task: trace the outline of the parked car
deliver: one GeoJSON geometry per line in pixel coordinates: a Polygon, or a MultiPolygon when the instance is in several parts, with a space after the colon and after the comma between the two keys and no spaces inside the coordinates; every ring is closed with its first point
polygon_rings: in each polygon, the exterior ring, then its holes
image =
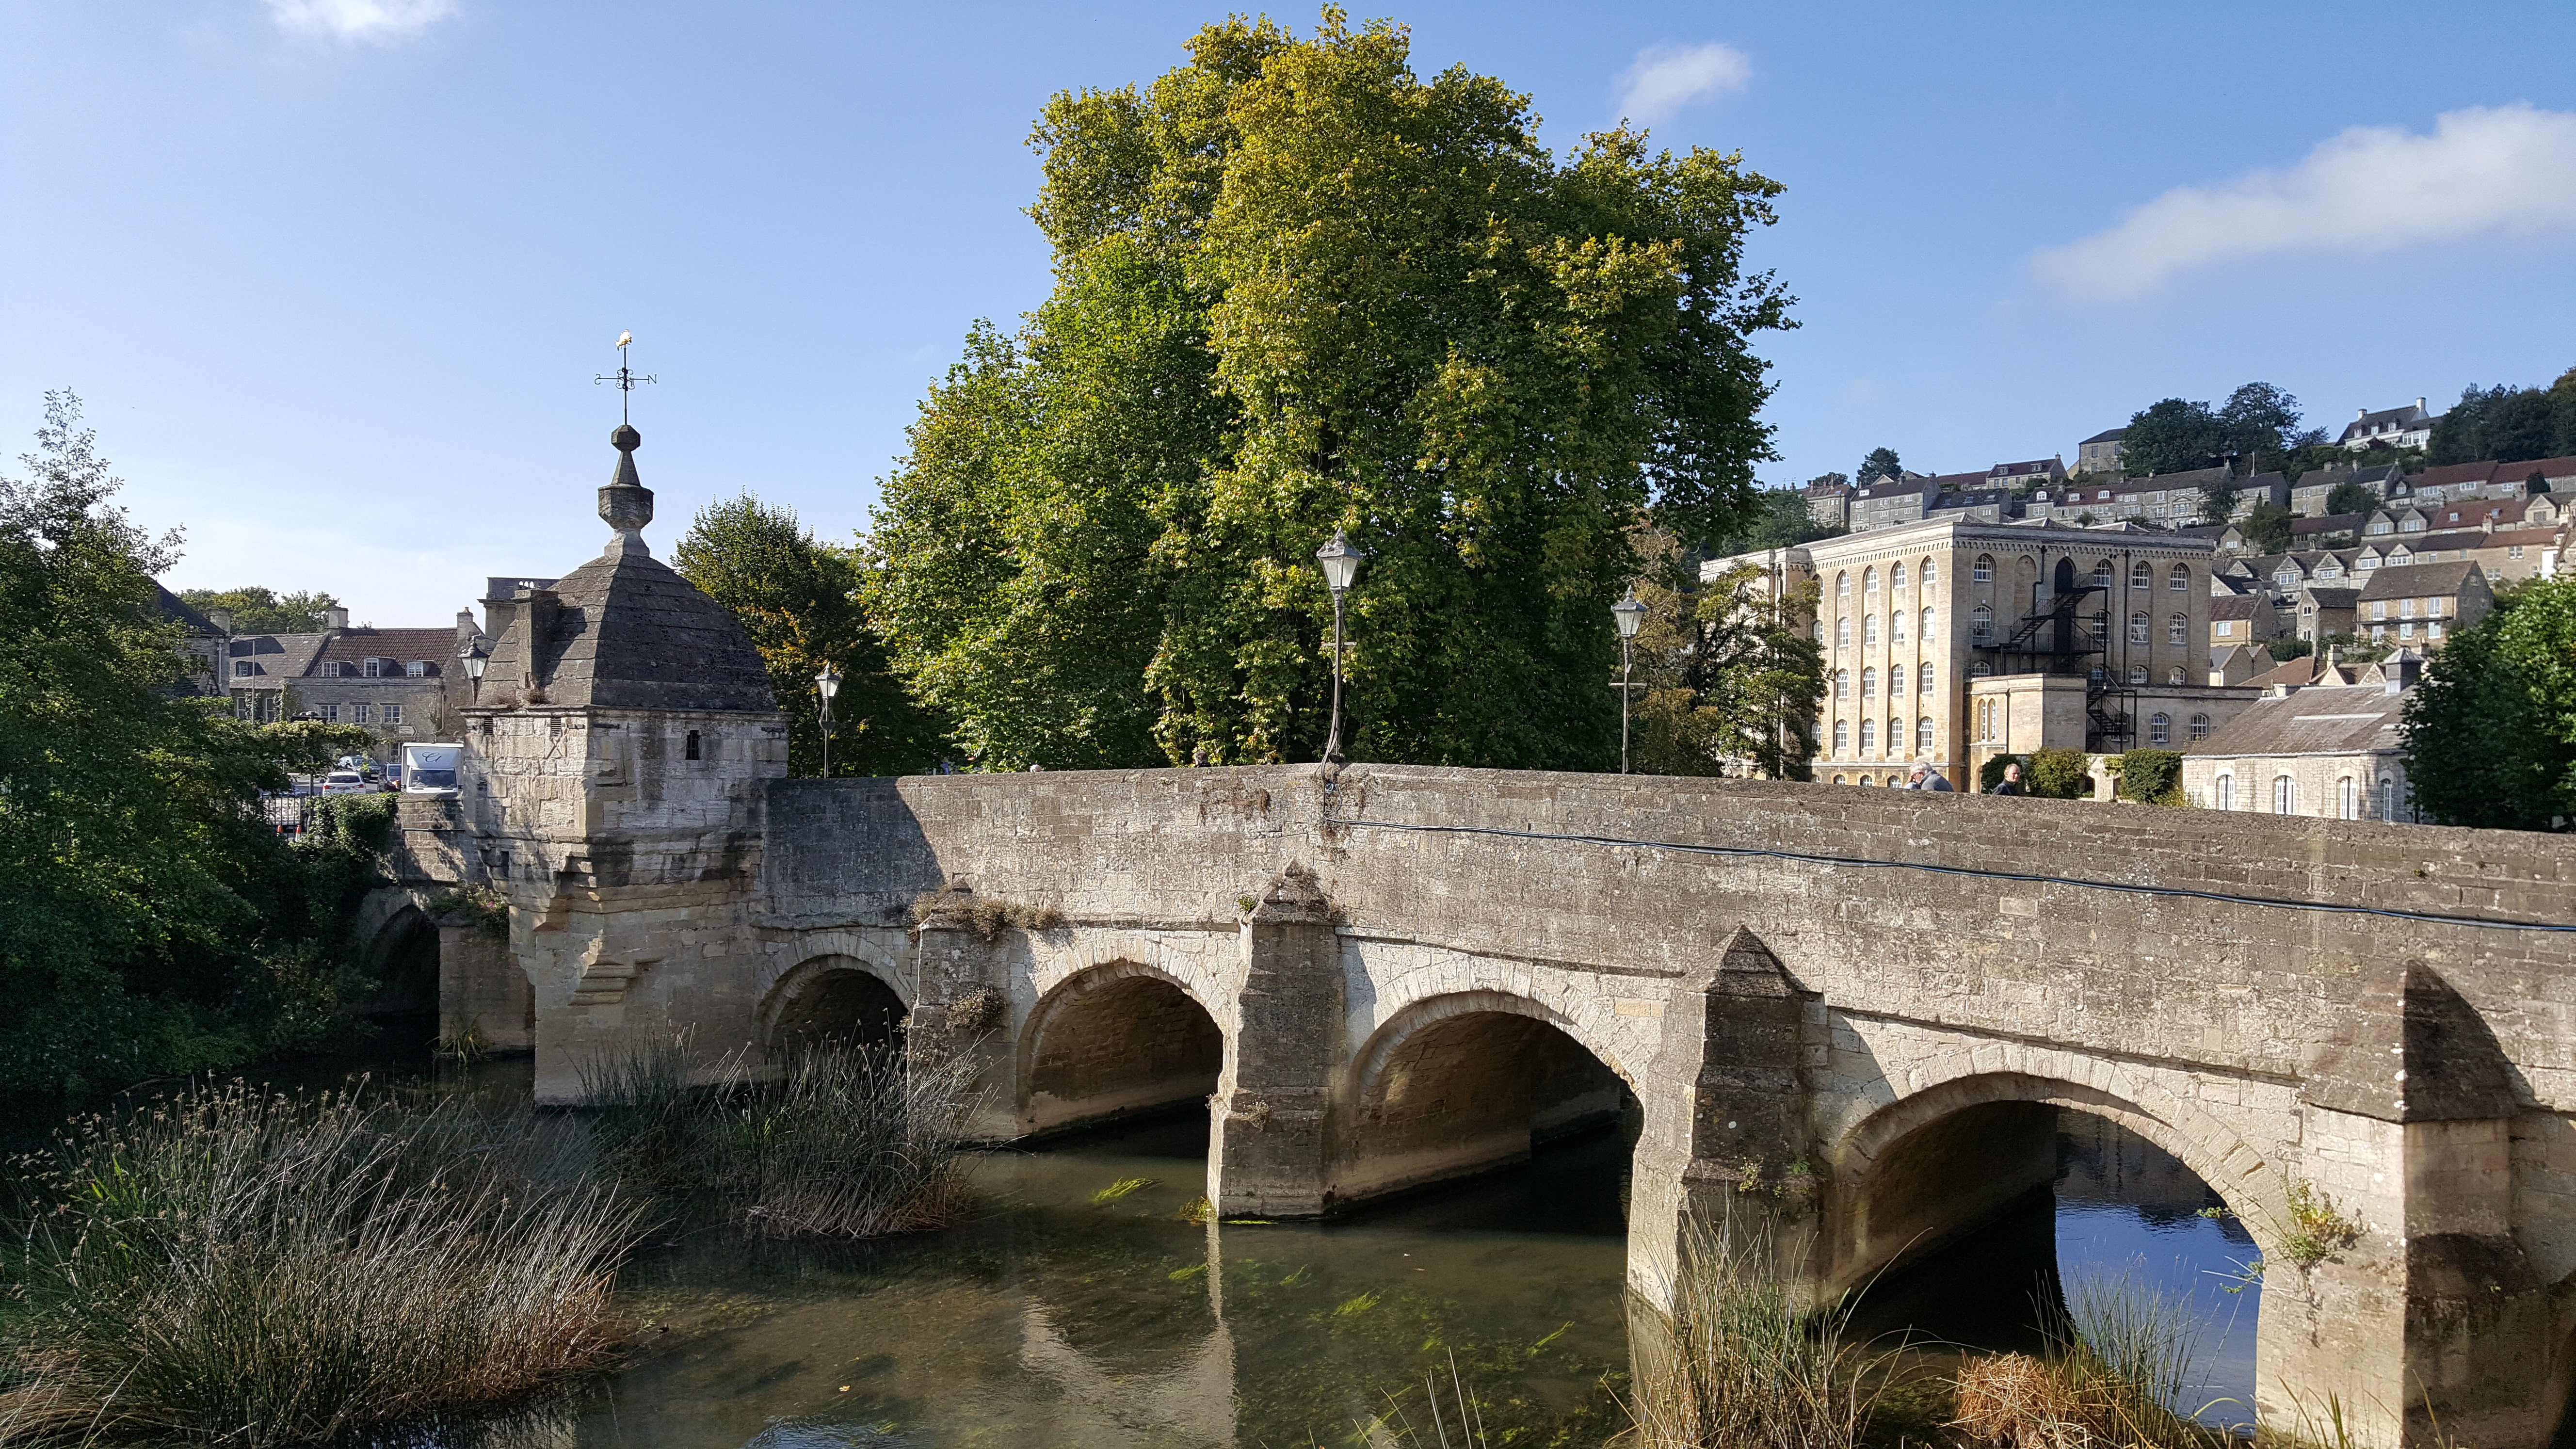
{"type": "Polygon", "coordinates": [[[364,793],[366,788],[363,776],[356,770],[334,770],[324,777],[320,793],[324,795],[339,795],[364,793]]]}

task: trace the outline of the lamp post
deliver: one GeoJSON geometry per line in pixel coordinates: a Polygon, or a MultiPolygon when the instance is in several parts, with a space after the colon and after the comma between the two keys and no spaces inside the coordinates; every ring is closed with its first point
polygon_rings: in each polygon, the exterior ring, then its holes
{"type": "Polygon", "coordinates": [[[460,660],[472,687],[472,697],[479,702],[479,686],[489,662],[489,656],[477,641],[469,640],[460,651],[460,660]]]}
{"type": "Polygon", "coordinates": [[[820,721],[823,739],[822,776],[830,779],[830,749],[832,734],[832,703],[842,680],[827,662],[815,678],[820,704],[820,721]]]}
{"type": "Polygon", "coordinates": [[[1333,687],[1330,722],[1324,757],[1327,762],[1336,762],[1340,759],[1339,724],[1343,678],[1344,620],[1344,596],[1353,583],[1360,565],[1366,555],[1349,544],[1342,530],[1338,529],[1332,539],[1317,551],[1316,557],[1322,569],[1334,605],[1333,687]]]}
{"type": "Polygon", "coordinates": [[[1630,692],[1633,688],[1633,641],[1648,608],[1636,600],[1632,585],[1626,597],[1611,607],[1621,644],[1623,672],[1621,681],[1612,686],[1620,691],[1622,735],[1622,774],[1629,773],[1630,692]]]}

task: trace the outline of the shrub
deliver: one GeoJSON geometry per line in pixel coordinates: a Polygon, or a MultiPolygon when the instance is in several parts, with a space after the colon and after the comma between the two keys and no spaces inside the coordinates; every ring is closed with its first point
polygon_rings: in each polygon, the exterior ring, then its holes
{"type": "Polygon", "coordinates": [[[2118,792],[2121,798],[2159,804],[2175,803],[2178,798],[2183,756],[2178,752],[2156,749],[2135,749],[2123,755],[2118,782],[2118,792]]]}
{"type": "Polygon", "coordinates": [[[2079,750],[2045,748],[2030,753],[2025,766],[2025,784],[2030,794],[2046,798],[2075,799],[2090,797],[2094,788],[2088,765],[2090,756],[2079,750]]]}
{"type": "Polygon", "coordinates": [[[238,1086],[192,1090],[136,1110],[75,1120],[49,1154],[20,1160],[26,1195],[10,1366],[18,1380],[0,1417],[16,1416],[12,1437],[64,1445],[104,1437],[180,1435],[274,1445],[323,1441],[375,1423],[510,1399],[608,1361],[616,1346],[607,1304],[613,1271],[641,1234],[636,1210],[613,1190],[567,1174],[564,1136],[521,1112],[485,1117],[458,1105],[419,1115],[352,1093],[268,1096],[238,1086]]]}

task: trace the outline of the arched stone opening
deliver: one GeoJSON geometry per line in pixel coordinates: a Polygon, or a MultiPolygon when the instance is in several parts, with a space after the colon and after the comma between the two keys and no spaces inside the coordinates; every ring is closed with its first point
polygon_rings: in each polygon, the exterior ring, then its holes
{"type": "Polygon", "coordinates": [[[1216,1090],[1227,1052],[1225,1035],[1209,1011],[1178,983],[1146,967],[1123,962],[1090,970],[1056,988],[1032,1015],[1024,1037],[1020,1130],[1037,1133],[1193,1103],[1203,1104],[1216,1090]]]}
{"type": "Polygon", "coordinates": [[[896,991],[858,961],[844,957],[826,957],[801,965],[778,982],[767,1014],[763,1044],[774,1054],[827,1044],[873,1047],[890,1044],[900,1036],[908,1009],[896,991]]]}
{"type": "Polygon", "coordinates": [[[1570,1034],[1551,1012],[1520,998],[1482,992],[1421,1004],[1382,1030],[1360,1059],[1353,1127],[1346,1135],[1347,1156],[1338,1174],[1337,1200],[1351,1201],[1526,1160],[1540,1144],[1635,1117],[1636,1100],[1619,1072],[1570,1034]]]}
{"type": "Polygon", "coordinates": [[[418,905],[405,904],[386,918],[369,939],[360,960],[373,982],[371,991],[354,1009],[378,1028],[384,1045],[401,1051],[426,1050],[438,1035],[440,999],[440,932],[418,905]]]}

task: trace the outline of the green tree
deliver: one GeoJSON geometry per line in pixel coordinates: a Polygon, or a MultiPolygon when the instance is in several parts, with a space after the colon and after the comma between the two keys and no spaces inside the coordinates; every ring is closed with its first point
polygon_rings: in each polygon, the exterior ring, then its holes
{"type": "Polygon", "coordinates": [[[0,478],[0,881],[0,1098],[73,1098],[153,1075],[231,1066],[263,1051],[304,1047],[348,1034],[340,1009],[351,992],[341,885],[374,871],[374,848],[345,835],[289,848],[259,810],[260,791],[285,786],[284,764],[345,743],[344,732],[252,728],[186,689],[193,664],[177,650],[177,628],[161,615],[153,575],[176,561],[177,535],[151,536],[110,501],[119,487],[69,393],[54,393],[23,479],[0,478]]]}
{"type": "Polygon", "coordinates": [[[1817,523],[1809,509],[1803,489],[1764,489],[1756,495],[1756,512],[1748,528],[1711,543],[1706,552],[1717,557],[1790,546],[1845,535],[1847,527],[1817,523]]]}
{"type": "Polygon", "coordinates": [[[2287,551],[2293,536],[2294,515],[2285,507],[2267,499],[2254,504],[2239,525],[2249,543],[2261,554],[2270,555],[2287,551]]]}
{"type": "Polygon", "coordinates": [[[2499,589],[2494,607],[2475,626],[2452,633],[2407,701],[2403,716],[2403,758],[2416,805],[2430,818],[2450,825],[2563,832],[2576,824],[2576,580],[2551,580],[2499,589]]]}
{"type": "Polygon", "coordinates": [[[2122,462],[2132,477],[2186,471],[2214,465],[2226,447],[2223,425],[2207,403],[2168,398],[2139,411],[2130,419],[2123,440],[2122,462]]]}
{"type": "Polygon", "coordinates": [[[326,628],[325,611],[340,606],[340,601],[327,592],[299,591],[281,596],[264,587],[253,586],[226,590],[190,589],[179,592],[182,601],[201,611],[217,607],[231,611],[233,628],[238,633],[317,633],[326,628]]]}
{"type": "Polygon", "coordinates": [[[2269,383],[2250,382],[2235,389],[2216,414],[2221,427],[2225,451],[2239,458],[2239,470],[2246,473],[2281,471],[2289,456],[2311,438],[2300,430],[2301,415],[2296,397],[2269,383]]]}
{"type": "Polygon", "coordinates": [[[2365,486],[2357,482],[2347,480],[2336,484],[2327,494],[2323,510],[2326,515],[2335,516],[2368,514],[2379,506],[2379,499],[2365,486]]]}
{"type": "Polygon", "coordinates": [[[748,492],[700,510],[673,552],[673,567],[693,584],[734,612],[768,667],[775,698],[790,721],[790,773],[818,777],[822,772],[823,742],[816,677],[828,663],[843,680],[834,702],[832,770],[835,775],[893,774],[921,770],[939,758],[942,741],[936,720],[916,705],[886,663],[884,647],[869,627],[860,601],[866,570],[857,551],[818,542],[787,506],[767,504],[748,492]]]}
{"type": "Polygon", "coordinates": [[[1869,451],[1853,475],[1863,487],[1875,483],[1880,477],[1902,478],[1905,472],[1897,450],[1886,447],[1879,447],[1869,451]]]}
{"type": "Polygon", "coordinates": [[[1525,97],[1461,68],[1417,80],[1402,30],[1327,14],[1311,40],[1261,20],[1209,26],[1190,40],[1190,62],[1145,87],[1057,95],[1035,130],[1046,179],[1032,214],[1055,249],[1055,291],[1016,337],[983,326],[928,400],[876,518],[869,606],[898,670],[991,766],[1314,759],[1325,738],[1331,605],[1311,555],[1338,528],[1370,556],[1350,603],[1346,747],[1357,757],[1507,766],[1598,767],[1616,758],[1616,720],[1601,690],[1617,655],[1607,606],[1637,570],[1627,531],[1645,513],[1682,538],[1715,539],[1744,528],[1770,433],[1755,415],[1770,388],[1748,338],[1786,323],[1784,294],[1740,265],[1746,231],[1770,221],[1778,188],[1730,155],[1650,153],[1641,133],[1601,133],[1561,162],[1537,145],[1525,97]]]}
{"type": "Polygon", "coordinates": [[[2200,510],[2202,519],[2215,523],[2224,523],[2232,519],[2241,491],[2232,473],[2204,486],[2200,490],[2200,510]]]}
{"type": "Polygon", "coordinates": [[[1823,650],[1809,627],[1821,592],[1814,580],[1791,586],[1775,599],[1766,569],[1743,563],[1704,583],[1694,579],[1688,562],[1668,536],[1649,531],[1638,547],[1649,568],[1635,585],[1635,597],[1648,608],[1635,643],[1639,690],[1631,753],[1632,767],[1642,773],[1713,776],[1731,771],[1778,779],[1812,780],[1817,713],[1825,693],[1823,650]]]}
{"type": "Polygon", "coordinates": [[[2485,461],[2524,461],[2576,451],[2576,369],[2572,369],[2547,390],[2499,384],[2484,389],[2472,384],[2433,428],[2426,456],[2435,465],[2485,461]]]}

